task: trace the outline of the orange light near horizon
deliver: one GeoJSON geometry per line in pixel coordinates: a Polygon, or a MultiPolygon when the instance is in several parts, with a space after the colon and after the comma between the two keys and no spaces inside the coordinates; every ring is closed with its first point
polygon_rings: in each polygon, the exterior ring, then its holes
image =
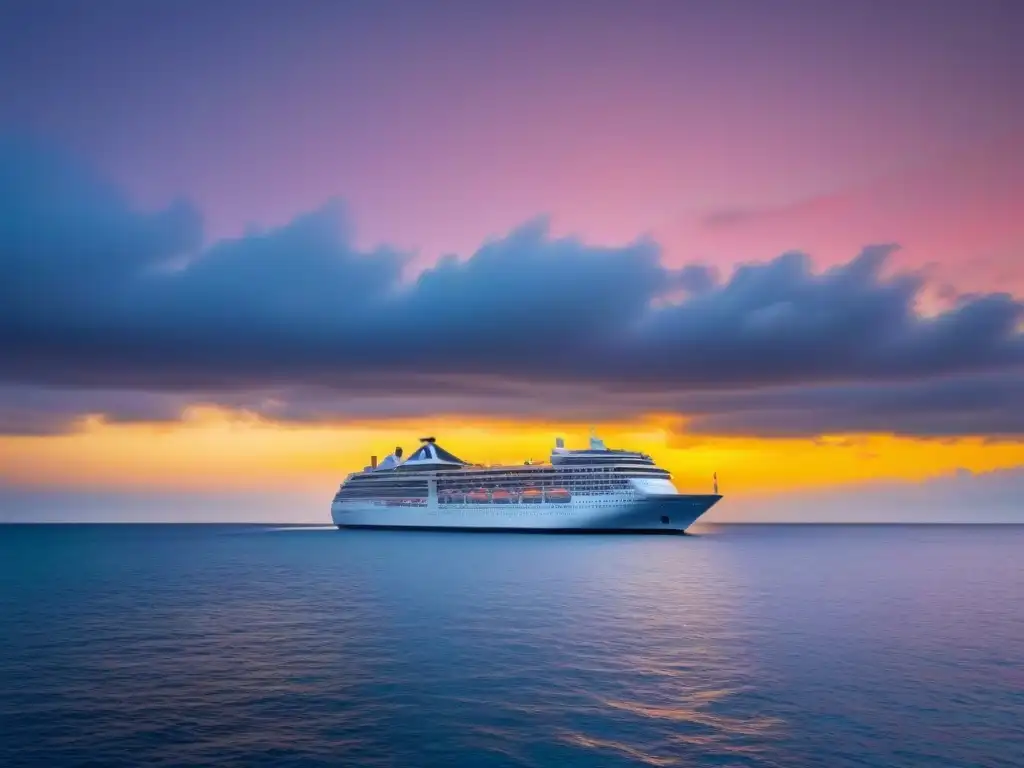
{"type": "MultiPolygon", "coordinates": [[[[334,488],[348,472],[367,466],[372,454],[389,454],[397,444],[410,448],[421,434],[437,434],[440,442],[457,455],[472,462],[518,464],[528,459],[546,460],[556,436],[564,436],[568,447],[587,445],[588,429],[579,425],[430,418],[388,423],[348,425],[279,425],[210,408],[194,408],[182,422],[161,424],[107,424],[94,419],[84,422],[80,431],[60,436],[0,437],[0,482],[11,486],[205,492],[240,490],[308,491],[334,488]]],[[[917,481],[963,468],[979,472],[1024,464],[1024,443],[994,443],[981,438],[927,440],[871,435],[810,439],[773,439],[672,435],[662,417],[653,416],[639,423],[598,425],[599,433],[609,446],[645,451],[672,472],[679,490],[701,492],[710,489],[716,472],[725,496],[804,489],[885,479],[917,481]]]]}

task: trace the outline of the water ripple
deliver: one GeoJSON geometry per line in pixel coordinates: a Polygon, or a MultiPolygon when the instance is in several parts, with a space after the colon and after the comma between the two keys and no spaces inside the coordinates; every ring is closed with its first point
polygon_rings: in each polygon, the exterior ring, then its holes
{"type": "Polygon", "coordinates": [[[243,527],[0,527],[0,765],[458,766],[806,766],[969,765],[996,768],[1024,765],[1024,697],[1018,660],[1024,657],[1024,572],[1020,560],[1024,531],[923,533],[904,529],[734,529],[693,539],[584,538],[370,533],[243,527]]]}

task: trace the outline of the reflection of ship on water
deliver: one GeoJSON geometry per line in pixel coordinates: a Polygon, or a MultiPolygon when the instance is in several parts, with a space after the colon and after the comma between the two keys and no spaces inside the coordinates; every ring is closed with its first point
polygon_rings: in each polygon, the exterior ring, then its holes
{"type": "Polygon", "coordinates": [[[422,438],[420,447],[403,462],[401,447],[378,464],[375,456],[364,470],[348,475],[332,502],[332,520],[339,528],[409,528],[494,530],[682,532],[720,499],[716,480],[713,494],[679,494],[666,470],[656,466],[650,456],[638,452],[609,449],[595,436],[586,450],[568,450],[558,438],[548,463],[501,466],[472,465],[458,458],[429,438],[422,438]]]}

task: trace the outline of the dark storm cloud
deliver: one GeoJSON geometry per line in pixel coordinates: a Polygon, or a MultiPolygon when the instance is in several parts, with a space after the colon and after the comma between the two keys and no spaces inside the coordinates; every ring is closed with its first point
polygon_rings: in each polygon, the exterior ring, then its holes
{"type": "Polygon", "coordinates": [[[168,422],[178,420],[193,401],[189,394],[114,390],[89,390],[0,385],[0,434],[35,436],[61,434],[73,429],[80,420],[87,416],[97,416],[110,423],[151,422],[168,422]]]}
{"type": "Polygon", "coordinates": [[[685,395],[675,402],[674,409],[690,416],[685,426],[686,432],[719,435],[756,435],[776,437],[797,437],[812,434],[838,434],[854,432],[887,432],[906,435],[945,437],[970,434],[1001,438],[1024,435],[1024,378],[1018,370],[958,377],[896,382],[863,382],[836,385],[771,387],[752,390],[704,392],[685,395]]]}
{"type": "Polygon", "coordinates": [[[339,205],[326,206],[283,227],[202,248],[199,215],[184,202],[153,213],[136,212],[115,190],[69,159],[37,145],[10,140],[0,143],[0,379],[10,392],[42,387],[51,393],[32,407],[6,407],[5,426],[58,428],[75,414],[99,412],[118,418],[175,413],[186,397],[287,419],[471,410],[538,415],[547,403],[588,417],[669,407],[696,415],[695,428],[704,430],[817,433],[826,424],[852,430],[903,424],[920,433],[973,433],[1016,423],[975,407],[973,387],[992,387],[985,377],[999,374],[1019,386],[1024,353],[1021,304],[1005,293],[970,297],[948,311],[925,319],[914,310],[923,281],[916,275],[882,276],[891,246],[872,246],[844,265],[816,275],[805,255],[789,253],[767,263],[742,267],[724,282],[705,266],[667,269],[653,241],[606,249],[550,236],[542,219],[486,244],[468,259],[446,258],[411,281],[402,278],[409,258],[386,248],[364,253],[353,246],[339,205]],[[963,382],[940,408],[923,411],[915,389],[952,376],[963,382]],[[116,391],[134,392],[138,400],[117,402],[116,391]]]}
{"type": "Polygon", "coordinates": [[[382,389],[379,384],[350,379],[342,389],[298,386],[238,390],[152,391],[42,387],[27,385],[0,385],[0,434],[19,435],[57,434],[73,430],[88,415],[110,423],[141,421],[167,422],[182,419],[190,406],[211,406],[268,421],[297,425],[405,422],[431,417],[538,418],[560,423],[588,424],[636,419],[653,410],[669,410],[669,398],[659,394],[625,398],[598,386],[541,384],[479,380],[449,380],[432,377],[404,377],[399,386],[382,389]]]}

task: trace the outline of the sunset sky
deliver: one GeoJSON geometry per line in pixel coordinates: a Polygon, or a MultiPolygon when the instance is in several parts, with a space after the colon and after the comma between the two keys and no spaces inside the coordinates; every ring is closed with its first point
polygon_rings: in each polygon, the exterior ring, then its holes
{"type": "Polygon", "coordinates": [[[327,523],[329,500],[344,474],[427,433],[466,459],[491,462],[546,458],[556,435],[581,445],[594,424],[609,444],[650,451],[684,490],[708,491],[716,471],[727,498],[707,517],[713,521],[789,519],[1024,519],[1024,4],[1015,0],[696,0],[459,2],[0,0],[0,519],[263,519],[327,523]]]}

